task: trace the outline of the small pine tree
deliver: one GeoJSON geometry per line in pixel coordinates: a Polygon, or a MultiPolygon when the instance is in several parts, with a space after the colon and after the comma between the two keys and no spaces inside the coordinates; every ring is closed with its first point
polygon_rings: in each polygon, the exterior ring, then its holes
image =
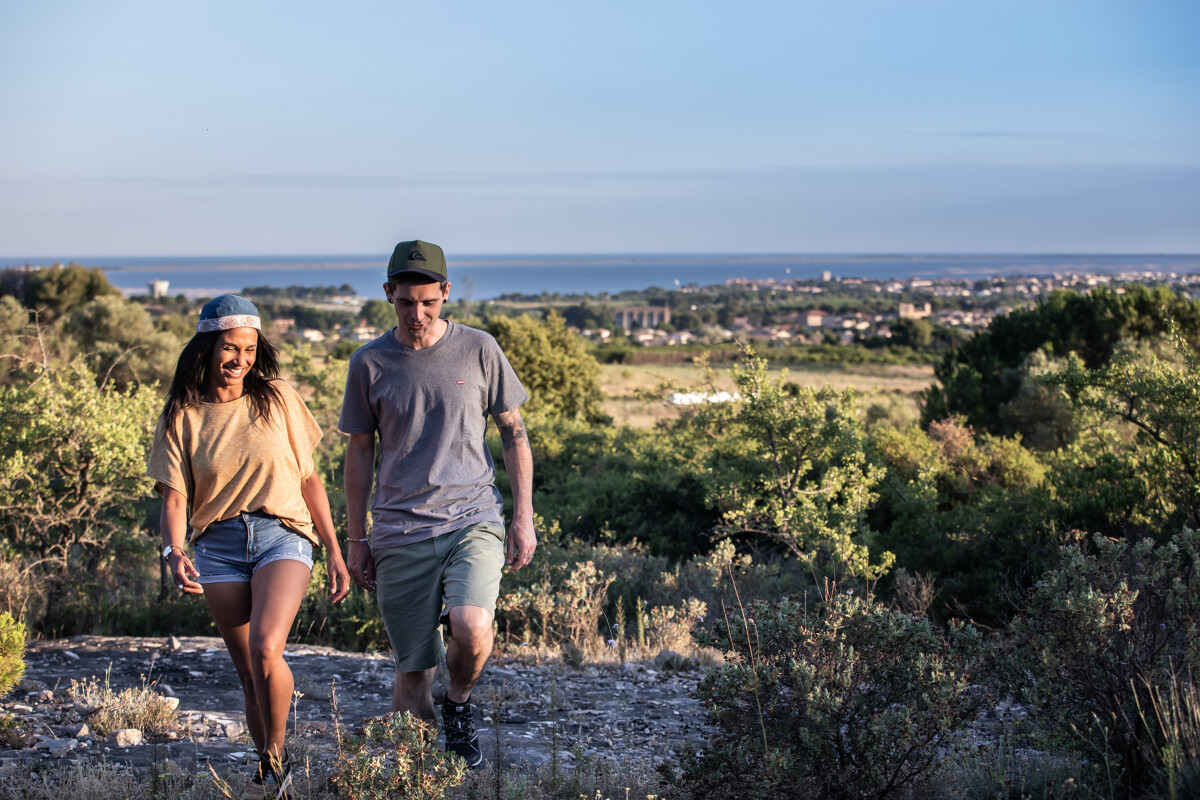
{"type": "Polygon", "coordinates": [[[25,626],[14,618],[6,611],[0,614],[0,696],[6,695],[20,680],[24,673],[25,665],[23,658],[26,638],[25,626]]]}

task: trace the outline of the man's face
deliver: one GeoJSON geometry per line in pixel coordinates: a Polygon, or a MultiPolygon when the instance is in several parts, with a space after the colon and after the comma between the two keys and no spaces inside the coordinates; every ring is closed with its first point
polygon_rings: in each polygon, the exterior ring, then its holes
{"type": "Polygon", "coordinates": [[[399,285],[394,288],[388,284],[383,285],[388,300],[393,306],[398,319],[397,338],[402,344],[417,349],[433,344],[442,333],[439,323],[441,307],[448,297],[449,283],[443,293],[439,283],[430,283],[417,285],[399,285]]]}

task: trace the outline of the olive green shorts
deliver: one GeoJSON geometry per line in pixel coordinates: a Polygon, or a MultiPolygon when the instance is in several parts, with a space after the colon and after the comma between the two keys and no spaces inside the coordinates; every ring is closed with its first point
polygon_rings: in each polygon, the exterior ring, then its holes
{"type": "Polygon", "coordinates": [[[446,657],[441,628],[452,608],[466,605],[484,608],[494,616],[505,554],[505,530],[503,524],[487,521],[469,525],[456,531],[411,544],[375,550],[372,554],[375,566],[377,600],[394,654],[396,669],[407,672],[416,672],[437,666],[446,657]]]}

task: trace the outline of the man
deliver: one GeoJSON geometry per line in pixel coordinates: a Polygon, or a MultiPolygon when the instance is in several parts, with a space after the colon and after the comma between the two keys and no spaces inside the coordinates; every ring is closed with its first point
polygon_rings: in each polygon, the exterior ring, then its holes
{"type": "Polygon", "coordinates": [[[483,761],[474,730],[470,695],[493,649],[493,614],[503,565],[516,571],[531,561],[536,545],[532,507],[532,456],[518,406],[529,398],[495,340],[486,333],[439,318],[450,287],[442,248],[420,240],[398,243],[389,262],[384,290],[397,315],[398,326],[357,351],[351,359],[339,428],[350,436],[345,467],[350,574],[363,589],[375,591],[396,661],[392,708],[436,722],[432,690],[435,667],[445,658],[450,680],[442,710],[447,751],[458,753],[472,768],[483,761]],[[513,519],[505,536],[501,496],[494,484],[495,468],[484,440],[488,415],[497,422],[514,501],[513,519]],[[381,449],[369,538],[366,531],[366,512],[374,475],[376,433],[381,449]],[[444,646],[440,626],[448,626],[449,640],[444,646]]]}

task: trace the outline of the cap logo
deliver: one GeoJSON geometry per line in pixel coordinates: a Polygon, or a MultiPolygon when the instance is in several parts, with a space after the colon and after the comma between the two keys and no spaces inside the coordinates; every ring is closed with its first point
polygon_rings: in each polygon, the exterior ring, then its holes
{"type": "Polygon", "coordinates": [[[413,261],[427,261],[423,254],[418,251],[413,251],[409,256],[408,260],[413,261]]]}

